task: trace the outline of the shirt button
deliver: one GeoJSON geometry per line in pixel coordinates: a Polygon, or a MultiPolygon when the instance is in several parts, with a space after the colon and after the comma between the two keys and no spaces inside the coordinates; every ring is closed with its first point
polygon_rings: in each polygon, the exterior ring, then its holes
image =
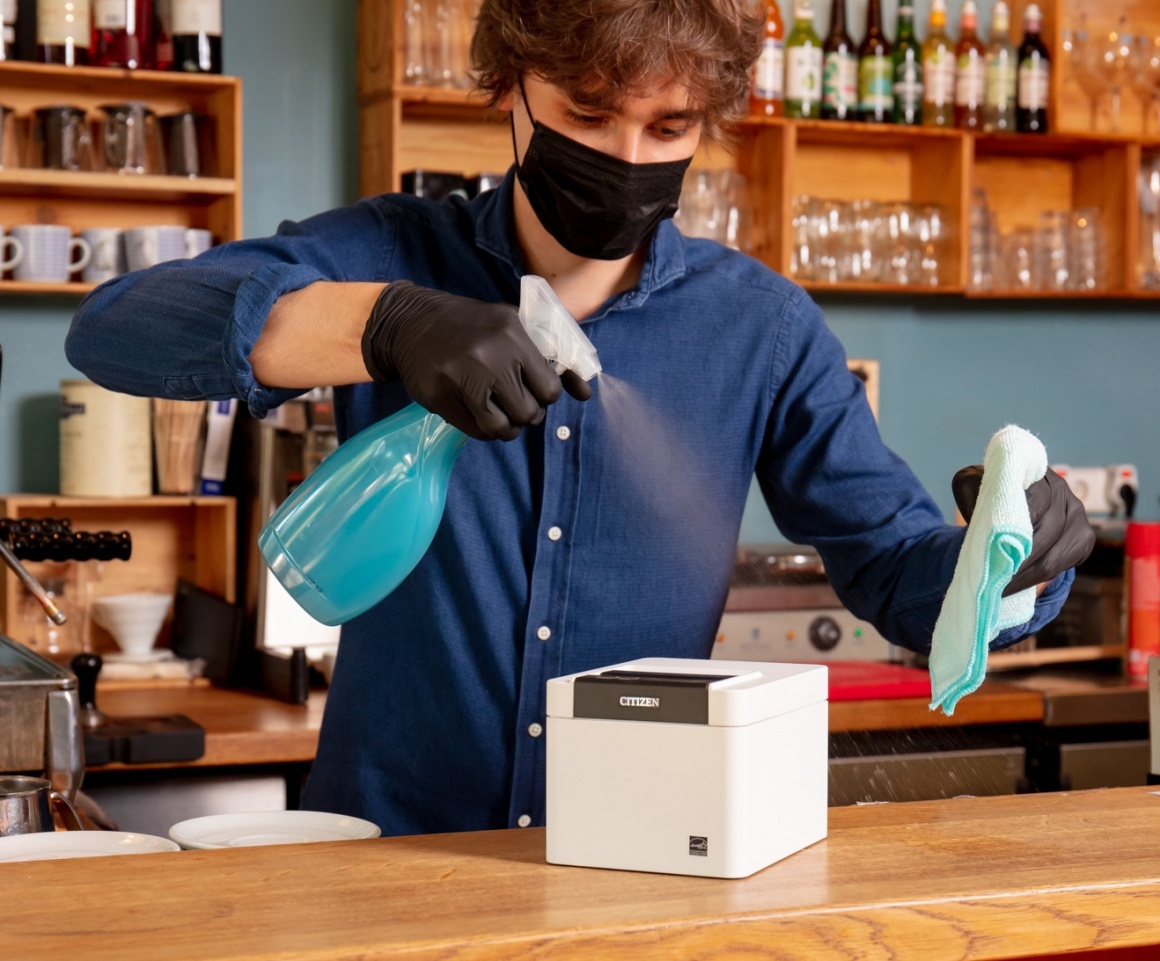
{"type": "Polygon", "coordinates": [[[561,441],[565,441],[569,439],[571,435],[570,427],[561,425],[556,430],[556,436],[561,441]]]}
{"type": "Polygon", "coordinates": [[[552,541],[559,541],[562,536],[562,531],[560,527],[556,526],[551,526],[547,532],[548,538],[552,541]]]}
{"type": "Polygon", "coordinates": [[[552,632],[548,626],[545,625],[538,628],[537,633],[537,637],[542,641],[546,641],[550,639],[552,632]]]}
{"type": "Polygon", "coordinates": [[[530,816],[526,814],[523,814],[517,819],[517,823],[519,827],[524,828],[530,825],[532,820],[530,816]]]}
{"type": "Polygon", "coordinates": [[[529,735],[533,737],[539,737],[543,732],[543,727],[538,723],[534,722],[529,726],[528,731],[529,735]]]}

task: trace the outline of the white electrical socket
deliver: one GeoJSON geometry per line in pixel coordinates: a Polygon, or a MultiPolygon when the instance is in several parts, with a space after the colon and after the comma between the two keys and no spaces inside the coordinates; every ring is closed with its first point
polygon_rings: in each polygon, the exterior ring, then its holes
{"type": "Polygon", "coordinates": [[[1123,487],[1129,487],[1134,491],[1138,489],[1138,479],[1135,466],[1128,464],[1111,465],[1103,467],[1074,467],[1062,464],[1052,464],[1051,469],[1064,478],[1089,515],[1104,515],[1115,516],[1126,512],[1126,506],[1120,492],[1123,487]]]}

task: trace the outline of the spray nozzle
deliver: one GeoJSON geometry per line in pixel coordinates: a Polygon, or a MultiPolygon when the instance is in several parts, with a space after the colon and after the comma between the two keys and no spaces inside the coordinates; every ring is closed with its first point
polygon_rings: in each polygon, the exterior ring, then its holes
{"type": "Polygon", "coordinates": [[[554,362],[557,374],[568,368],[585,380],[591,380],[602,368],[595,348],[544,278],[534,275],[526,275],[522,278],[519,316],[522,324],[536,346],[547,360],[554,362]]]}

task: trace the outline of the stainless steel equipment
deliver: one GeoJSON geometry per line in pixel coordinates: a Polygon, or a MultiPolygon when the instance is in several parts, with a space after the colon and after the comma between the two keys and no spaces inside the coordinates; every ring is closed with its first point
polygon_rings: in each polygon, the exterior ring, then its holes
{"type": "Polygon", "coordinates": [[[55,790],[73,801],[84,772],[83,744],[79,722],[79,699],[75,675],[6,636],[0,635],[0,773],[40,776],[48,779],[55,790]]]}
{"type": "Polygon", "coordinates": [[[901,650],[884,639],[870,623],[858,619],[844,608],[826,577],[820,557],[810,549],[787,545],[741,547],[738,553],[725,610],[711,657],[735,660],[791,662],[845,660],[900,661],[901,650]]]}

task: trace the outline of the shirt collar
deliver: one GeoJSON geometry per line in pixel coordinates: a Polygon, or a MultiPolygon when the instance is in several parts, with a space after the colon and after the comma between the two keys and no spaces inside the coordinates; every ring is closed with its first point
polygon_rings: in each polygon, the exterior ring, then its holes
{"type": "MultiPolygon", "coordinates": [[[[498,187],[477,199],[475,234],[477,246],[510,266],[518,277],[526,272],[522,254],[516,241],[513,200],[516,169],[514,163],[498,187]]],[[[671,219],[666,219],[657,227],[637,287],[613,300],[617,306],[641,306],[652,292],[682,277],[685,272],[684,239],[671,219]]]]}

